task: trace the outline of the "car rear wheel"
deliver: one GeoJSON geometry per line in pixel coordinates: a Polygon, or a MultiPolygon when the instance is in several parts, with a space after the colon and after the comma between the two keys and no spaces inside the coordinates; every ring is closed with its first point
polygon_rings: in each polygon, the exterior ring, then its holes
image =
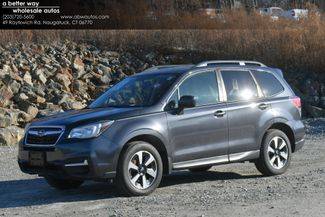
{"type": "Polygon", "coordinates": [[[116,183],[123,193],[129,196],[140,196],[147,195],[153,192],[159,185],[161,181],[163,172],[163,166],[161,157],[158,151],[150,144],[142,141],[129,143],[126,151],[122,154],[119,162],[117,174],[116,183]]]}
{"type": "Polygon", "coordinates": [[[194,172],[203,172],[207,171],[213,167],[209,165],[208,166],[204,166],[192,168],[189,169],[189,171],[194,172]]]}
{"type": "Polygon", "coordinates": [[[260,157],[255,163],[257,169],[263,174],[268,176],[275,175],[283,174],[287,170],[290,165],[291,159],[291,146],[290,141],[285,133],[279,130],[273,129],[268,130],[263,140],[261,148],[260,157]]]}
{"type": "Polygon", "coordinates": [[[81,186],[83,182],[82,180],[78,180],[62,179],[56,178],[52,176],[48,176],[44,177],[47,182],[50,186],[55,188],[61,190],[75,189],[81,186]]]}

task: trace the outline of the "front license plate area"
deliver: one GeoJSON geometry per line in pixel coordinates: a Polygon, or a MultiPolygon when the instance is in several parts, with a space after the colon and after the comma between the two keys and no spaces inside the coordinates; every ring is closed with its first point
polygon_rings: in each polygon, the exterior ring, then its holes
{"type": "Polygon", "coordinates": [[[29,155],[29,162],[31,166],[34,166],[41,167],[45,165],[45,153],[41,152],[30,152],[29,155]]]}

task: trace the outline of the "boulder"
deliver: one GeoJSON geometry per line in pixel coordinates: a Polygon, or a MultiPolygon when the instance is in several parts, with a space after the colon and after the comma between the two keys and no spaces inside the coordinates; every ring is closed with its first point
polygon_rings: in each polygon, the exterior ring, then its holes
{"type": "Polygon", "coordinates": [[[309,115],[314,118],[318,118],[325,117],[325,109],[322,109],[322,108],[310,105],[309,105],[305,106],[305,107],[309,115]]]}
{"type": "Polygon", "coordinates": [[[31,106],[28,106],[26,113],[32,116],[33,118],[37,116],[38,112],[38,108],[35,106],[29,105],[31,106]]]}
{"type": "Polygon", "coordinates": [[[25,112],[33,118],[36,117],[36,116],[38,112],[38,108],[28,100],[20,100],[17,104],[20,110],[24,111],[25,112]]]}
{"type": "Polygon", "coordinates": [[[32,77],[29,72],[26,72],[23,77],[24,82],[32,86],[33,86],[32,77]]]}
{"type": "Polygon", "coordinates": [[[55,80],[61,84],[62,84],[62,85],[64,88],[64,90],[69,91],[70,91],[69,85],[70,87],[71,82],[68,75],[66,74],[59,73],[55,75],[55,80]]]}
{"type": "Polygon", "coordinates": [[[24,135],[24,130],[21,128],[14,126],[9,126],[11,127],[4,128],[0,128],[0,146],[14,146],[18,144],[21,139],[23,139],[24,135]]]}
{"type": "MultiPolygon", "coordinates": [[[[0,120],[2,119],[3,122],[5,122],[5,124],[2,124],[2,127],[7,127],[7,126],[11,125],[20,126],[24,125],[24,123],[30,121],[32,118],[26,113],[17,109],[12,109],[0,108],[0,120]],[[9,118],[10,124],[8,125],[8,121],[6,124],[6,120],[7,122],[9,118]]],[[[1,122],[0,124],[1,126],[1,122]]]]}
{"type": "Polygon", "coordinates": [[[22,85],[15,80],[14,80],[9,84],[11,85],[9,85],[14,95],[18,93],[21,86],[22,85]]]}
{"type": "Polygon", "coordinates": [[[35,104],[41,104],[46,102],[46,99],[42,97],[35,94],[36,95],[30,96],[30,102],[34,103],[35,104]]]}
{"type": "Polygon", "coordinates": [[[0,128],[5,128],[11,125],[12,124],[11,119],[11,118],[2,114],[0,114],[0,128]]]}
{"type": "Polygon", "coordinates": [[[74,102],[70,102],[69,105],[70,109],[77,110],[78,110],[82,109],[86,107],[86,105],[78,101],[74,102]]]}
{"type": "Polygon", "coordinates": [[[78,55],[73,58],[72,66],[74,74],[74,77],[79,78],[83,75],[85,74],[85,65],[78,55]]]}
{"type": "Polygon", "coordinates": [[[4,87],[0,88],[0,107],[6,107],[12,102],[10,101],[13,96],[13,93],[11,89],[9,88],[11,87],[3,86],[4,87]]]}
{"type": "Polygon", "coordinates": [[[38,69],[34,74],[36,79],[42,83],[42,84],[46,84],[47,80],[46,75],[45,77],[44,70],[42,69],[38,69]]]}

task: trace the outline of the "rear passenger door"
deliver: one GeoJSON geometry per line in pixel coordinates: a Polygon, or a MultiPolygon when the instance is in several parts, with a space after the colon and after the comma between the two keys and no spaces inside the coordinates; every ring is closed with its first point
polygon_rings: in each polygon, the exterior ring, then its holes
{"type": "Polygon", "coordinates": [[[245,69],[240,69],[236,68],[234,69],[226,68],[220,70],[226,95],[229,133],[229,160],[232,161],[241,160],[258,156],[260,147],[259,140],[260,130],[262,126],[264,126],[267,119],[264,115],[268,115],[266,111],[269,109],[269,104],[266,99],[264,99],[263,95],[250,71],[245,69]]]}

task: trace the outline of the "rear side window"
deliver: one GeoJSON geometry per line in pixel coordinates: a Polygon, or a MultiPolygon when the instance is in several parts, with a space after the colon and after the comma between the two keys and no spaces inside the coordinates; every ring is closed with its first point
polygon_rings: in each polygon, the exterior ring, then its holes
{"type": "Polygon", "coordinates": [[[283,91],[284,89],[282,85],[276,77],[272,74],[268,72],[258,71],[253,71],[253,74],[257,81],[264,95],[264,96],[268,97],[274,95],[275,95],[283,91]]]}
{"type": "Polygon", "coordinates": [[[180,85],[179,90],[180,97],[187,95],[189,95],[193,96],[196,101],[196,105],[199,106],[213,104],[217,103],[219,100],[219,95],[217,83],[216,73],[213,71],[209,72],[205,72],[194,75],[188,78],[180,85]]]}
{"type": "Polygon", "coordinates": [[[227,94],[227,100],[230,101],[236,101],[249,100],[253,99],[258,98],[258,94],[257,87],[249,71],[221,71],[227,94]]]}

